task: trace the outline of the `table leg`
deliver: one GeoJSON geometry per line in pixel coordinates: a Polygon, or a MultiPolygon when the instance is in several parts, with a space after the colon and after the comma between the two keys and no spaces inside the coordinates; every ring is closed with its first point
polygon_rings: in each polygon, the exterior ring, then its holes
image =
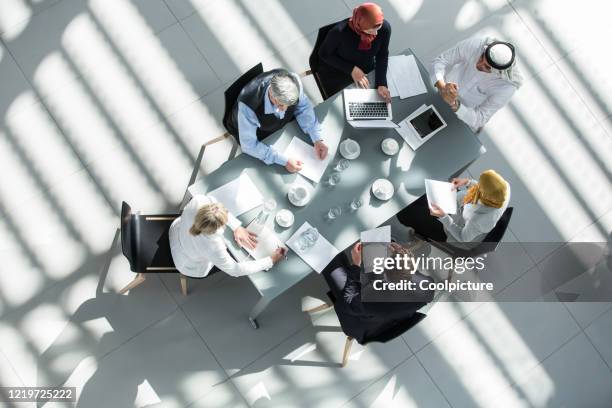
{"type": "Polygon", "coordinates": [[[257,329],[259,328],[259,325],[256,319],[267,306],[268,306],[272,299],[268,297],[264,297],[262,296],[253,308],[250,314],[249,315],[249,321],[254,328],[257,329]]]}

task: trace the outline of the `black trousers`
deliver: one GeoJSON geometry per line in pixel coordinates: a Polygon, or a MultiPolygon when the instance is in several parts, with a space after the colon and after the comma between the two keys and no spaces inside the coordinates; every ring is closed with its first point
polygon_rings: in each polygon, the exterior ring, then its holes
{"type": "Polygon", "coordinates": [[[431,215],[428,205],[426,195],[423,195],[417,200],[402,210],[397,215],[398,220],[404,225],[412,228],[419,234],[438,242],[445,242],[447,237],[441,222],[438,221],[437,218],[431,215]]]}
{"type": "Polygon", "coordinates": [[[343,299],[344,297],[343,293],[348,277],[347,271],[348,261],[346,254],[342,251],[326,266],[322,272],[322,274],[335,298],[338,299],[343,299]]]}

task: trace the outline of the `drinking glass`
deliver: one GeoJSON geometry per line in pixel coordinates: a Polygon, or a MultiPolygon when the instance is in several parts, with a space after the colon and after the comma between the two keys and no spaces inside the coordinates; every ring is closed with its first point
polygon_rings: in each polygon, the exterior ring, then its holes
{"type": "Polygon", "coordinates": [[[340,173],[335,172],[331,174],[330,174],[327,181],[330,186],[334,186],[338,184],[340,182],[341,178],[340,173]]]}
{"type": "Polygon", "coordinates": [[[335,207],[330,208],[327,214],[327,218],[330,220],[331,220],[335,219],[341,215],[341,209],[339,206],[335,206],[335,207]]]}
{"type": "Polygon", "coordinates": [[[340,159],[336,165],[335,164],[334,170],[338,172],[341,172],[347,169],[350,165],[350,164],[349,160],[343,158],[341,159],[340,159]]]}
{"type": "Polygon", "coordinates": [[[351,201],[350,206],[351,210],[355,211],[359,209],[363,204],[363,201],[361,197],[356,197],[351,201]]]}
{"type": "Polygon", "coordinates": [[[319,237],[319,233],[317,229],[311,227],[301,233],[298,242],[298,246],[301,251],[305,251],[313,247],[319,237]]]}

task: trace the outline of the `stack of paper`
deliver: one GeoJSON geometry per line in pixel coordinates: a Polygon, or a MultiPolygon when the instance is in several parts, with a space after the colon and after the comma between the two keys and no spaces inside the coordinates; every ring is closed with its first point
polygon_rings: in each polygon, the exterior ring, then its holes
{"type": "Polygon", "coordinates": [[[402,99],[421,94],[426,93],[427,89],[420,73],[416,60],[413,55],[402,55],[398,56],[389,57],[387,75],[387,83],[392,97],[398,96],[402,99]]]}
{"type": "Polygon", "coordinates": [[[327,239],[320,235],[313,247],[310,248],[305,251],[301,251],[298,245],[301,233],[312,227],[307,221],[286,241],[287,246],[295,252],[310,266],[317,272],[321,273],[324,268],[328,265],[339,252],[327,239]]]}
{"type": "Polygon", "coordinates": [[[256,233],[258,242],[255,249],[243,248],[255,259],[261,259],[271,255],[278,247],[285,247],[273,230],[265,226],[261,229],[253,220],[246,229],[256,233]]]}
{"type": "Polygon", "coordinates": [[[263,197],[251,179],[246,172],[242,172],[238,178],[206,194],[211,196],[224,205],[230,213],[236,217],[262,204],[263,202],[263,197]]]}
{"type": "Polygon", "coordinates": [[[333,155],[329,153],[325,160],[321,160],[317,157],[313,146],[294,136],[284,153],[285,157],[302,161],[303,165],[300,174],[318,184],[333,155]]]}
{"type": "Polygon", "coordinates": [[[431,208],[432,203],[438,206],[447,214],[455,214],[457,211],[457,193],[452,183],[427,179],[425,179],[425,185],[428,204],[431,208]]]}

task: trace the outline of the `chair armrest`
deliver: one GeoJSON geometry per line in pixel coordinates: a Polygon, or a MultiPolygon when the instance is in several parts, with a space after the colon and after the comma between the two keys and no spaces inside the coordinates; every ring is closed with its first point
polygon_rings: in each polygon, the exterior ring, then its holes
{"type": "Polygon", "coordinates": [[[303,78],[309,75],[312,75],[313,74],[312,70],[308,69],[309,70],[304,71],[299,74],[300,78],[303,78]]]}

